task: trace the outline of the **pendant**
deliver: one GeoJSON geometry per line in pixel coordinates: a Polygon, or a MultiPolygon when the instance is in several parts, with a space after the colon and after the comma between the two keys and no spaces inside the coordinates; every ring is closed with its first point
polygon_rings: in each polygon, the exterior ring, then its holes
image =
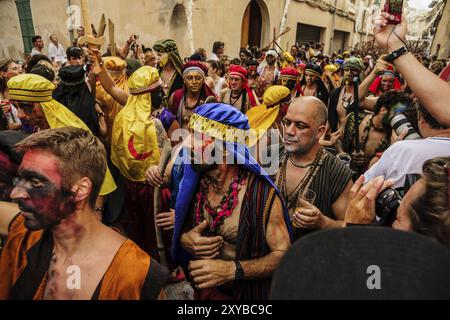
{"type": "Polygon", "coordinates": [[[349,104],[349,102],[347,101],[345,101],[343,102],[343,106],[346,110],[349,104]]]}

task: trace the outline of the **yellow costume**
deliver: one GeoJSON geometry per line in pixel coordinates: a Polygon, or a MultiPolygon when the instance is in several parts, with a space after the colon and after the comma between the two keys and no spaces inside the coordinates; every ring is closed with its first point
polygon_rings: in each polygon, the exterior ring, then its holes
{"type": "MultiPolygon", "coordinates": [[[[90,132],[90,131],[84,122],[63,105],[52,99],[52,92],[55,88],[54,84],[41,76],[33,74],[23,74],[14,77],[7,83],[11,100],[40,103],[42,107],[45,117],[51,129],[71,126],[72,127],[81,128],[90,132]]],[[[109,169],[107,169],[106,176],[100,191],[100,195],[106,195],[114,191],[117,187],[110,173],[109,169]]]]}
{"type": "Polygon", "coordinates": [[[111,159],[118,168],[124,177],[135,182],[145,182],[145,171],[152,165],[158,165],[160,156],[157,140],[157,131],[154,122],[151,117],[151,97],[149,93],[161,85],[158,69],[145,66],[137,70],[130,78],[128,82],[129,89],[131,94],[126,105],[117,115],[115,119],[112,134],[111,159]]]}

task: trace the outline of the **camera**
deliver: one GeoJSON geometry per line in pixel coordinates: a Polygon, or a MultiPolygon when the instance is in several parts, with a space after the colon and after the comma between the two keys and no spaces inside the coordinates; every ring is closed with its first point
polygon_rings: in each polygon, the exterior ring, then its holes
{"type": "Polygon", "coordinates": [[[397,135],[400,135],[406,128],[408,131],[404,139],[405,140],[417,140],[421,139],[421,136],[417,133],[408,120],[403,114],[398,114],[394,116],[393,116],[390,121],[391,126],[395,131],[397,135]]]}
{"type": "Polygon", "coordinates": [[[376,218],[376,224],[384,226],[391,226],[396,219],[397,215],[397,211],[402,200],[404,196],[414,184],[416,182],[420,179],[420,174],[406,174],[404,186],[405,187],[396,189],[392,188],[388,188],[379,194],[376,200],[375,206],[376,218]]]}
{"type": "Polygon", "coordinates": [[[381,193],[380,193],[376,200],[375,210],[376,214],[376,224],[384,226],[391,226],[394,221],[396,220],[398,208],[403,197],[400,192],[396,189],[392,188],[388,188],[381,193]]]}

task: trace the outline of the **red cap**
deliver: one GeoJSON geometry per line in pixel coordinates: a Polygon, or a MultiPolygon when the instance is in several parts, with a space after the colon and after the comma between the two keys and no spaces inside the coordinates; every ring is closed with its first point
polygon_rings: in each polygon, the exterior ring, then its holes
{"type": "Polygon", "coordinates": [[[242,78],[244,80],[246,80],[247,76],[247,71],[244,67],[237,65],[231,65],[229,71],[230,69],[230,76],[238,76],[242,78]]]}
{"type": "Polygon", "coordinates": [[[297,69],[296,69],[292,67],[286,67],[281,70],[281,75],[296,77],[298,77],[300,74],[297,69]]]}

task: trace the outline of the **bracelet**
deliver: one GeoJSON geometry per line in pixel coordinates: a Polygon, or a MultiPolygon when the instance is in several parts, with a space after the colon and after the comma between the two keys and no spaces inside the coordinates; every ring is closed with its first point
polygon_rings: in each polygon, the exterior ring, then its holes
{"type": "Polygon", "coordinates": [[[398,58],[403,55],[409,52],[406,46],[402,46],[402,47],[394,51],[385,58],[385,60],[391,63],[398,58]]]}
{"type": "Polygon", "coordinates": [[[241,265],[239,261],[235,260],[236,269],[235,274],[235,280],[237,281],[244,280],[245,275],[244,274],[244,270],[241,265]]]}
{"type": "Polygon", "coordinates": [[[98,207],[94,209],[96,210],[94,211],[99,212],[104,212],[105,211],[104,207],[98,207]]]}

